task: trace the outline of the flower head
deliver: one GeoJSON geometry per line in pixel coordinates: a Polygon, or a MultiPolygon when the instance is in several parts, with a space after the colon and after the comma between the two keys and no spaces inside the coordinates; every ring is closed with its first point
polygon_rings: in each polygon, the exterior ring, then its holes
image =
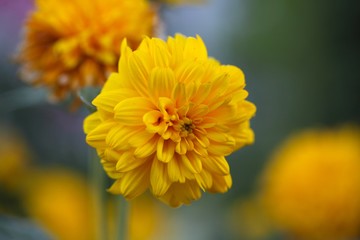
{"type": "Polygon", "coordinates": [[[201,190],[212,192],[226,192],[231,186],[232,182],[228,163],[224,157],[245,145],[253,142],[254,136],[248,121],[254,114],[256,106],[245,100],[248,94],[244,89],[245,85],[244,76],[241,70],[234,66],[225,66],[207,56],[207,50],[200,37],[194,38],[178,35],[168,38],[167,42],[156,38],[145,38],[137,50],[132,51],[125,40],[122,45],[118,73],[113,73],[107,81],[99,96],[94,99],[93,103],[98,111],[86,118],[84,125],[87,143],[97,149],[105,170],[109,176],[116,180],[109,190],[110,192],[123,195],[129,199],[136,197],[148,189],[157,197],[171,206],[178,206],[184,203],[188,203],[201,197],[201,190]]]}
{"type": "Polygon", "coordinates": [[[25,27],[25,38],[19,51],[18,58],[22,65],[22,74],[23,78],[37,85],[47,86],[51,91],[55,100],[63,99],[69,92],[74,91],[84,86],[102,86],[109,73],[116,70],[117,61],[119,57],[119,46],[124,37],[128,38],[129,46],[136,48],[142,39],[143,35],[152,35],[154,31],[155,15],[152,9],[146,0],[95,0],[90,3],[84,0],[66,0],[62,1],[52,0],[36,0],[36,8],[28,17],[25,27]]]}
{"type": "Polygon", "coordinates": [[[293,137],[277,151],[265,172],[261,198],[270,216],[279,227],[300,239],[349,239],[359,234],[360,218],[360,131],[346,128],[335,131],[307,131],[293,137]]]}

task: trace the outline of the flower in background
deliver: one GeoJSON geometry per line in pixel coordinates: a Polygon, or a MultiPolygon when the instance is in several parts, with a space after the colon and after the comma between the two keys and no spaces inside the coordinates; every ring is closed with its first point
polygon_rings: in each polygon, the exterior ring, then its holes
{"type": "MultiPolygon", "coordinates": [[[[52,235],[55,239],[68,240],[89,240],[96,239],[96,224],[98,220],[96,207],[91,189],[83,177],[74,171],[56,168],[43,170],[36,169],[28,175],[24,184],[25,193],[23,199],[24,205],[29,215],[29,217],[33,219],[52,235]]],[[[130,212],[130,230],[129,232],[131,240],[149,239],[157,233],[158,227],[164,225],[162,218],[163,216],[153,201],[145,196],[132,202],[130,212]]],[[[109,238],[113,239],[116,226],[113,218],[115,210],[109,200],[108,224],[109,222],[109,238]]]]}
{"type": "Polygon", "coordinates": [[[111,193],[124,195],[128,199],[136,198],[149,188],[157,198],[174,207],[201,198],[201,190],[216,193],[225,193],[232,185],[229,166],[225,157],[241,147],[254,141],[254,135],[248,122],[255,112],[255,106],[246,100],[248,93],[244,90],[245,84],[244,76],[241,70],[234,66],[222,65],[214,59],[208,58],[206,47],[200,37],[195,38],[178,35],[168,38],[167,42],[157,38],[145,38],[137,50],[132,51],[125,40],[122,45],[118,73],[113,73],[107,81],[101,93],[94,99],[93,104],[97,107],[97,111],[86,118],[84,125],[87,143],[97,149],[105,170],[110,177],[116,180],[109,190],[111,193]]]}
{"type": "Polygon", "coordinates": [[[57,169],[47,169],[45,170],[35,170],[28,174],[24,186],[24,195],[23,199],[24,205],[29,217],[33,219],[53,236],[57,239],[66,240],[78,239],[81,240],[88,240],[95,239],[95,215],[94,206],[90,189],[83,178],[76,173],[69,170],[57,169]]]}
{"type": "Polygon", "coordinates": [[[29,163],[30,158],[31,158],[28,147],[24,141],[15,131],[4,125],[0,127],[0,186],[8,190],[13,191],[18,187],[20,180],[24,174],[27,170],[29,163]]]}
{"type": "Polygon", "coordinates": [[[263,182],[261,196],[269,215],[280,228],[299,239],[349,239],[359,235],[360,217],[360,133],[358,129],[345,128],[331,131],[319,130],[307,131],[295,136],[289,140],[277,151],[265,172],[263,182]]]}
{"type": "Polygon", "coordinates": [[[34,84],[48,87],[52,92],[53,100],[60,100],[66,97],[69,92],[73,92],[85,86],[102,86],[111,71],[115,71],[119,56],[120,42],[126,37],[131,48],[136,48],[142,39],[144,35],[153,36],[156,20],[156,16],[154,11],[146,0],[95,0],[90,3],[84,0],[67,0],[63,1],[51,0],[37,0],[35,9],[29,16],[25,25],[25,37],[22,43],[17,57],[22,66],[22,77],[34,84]]]}
{"type": "Polygon", "coordinates": [[[7,125],[0,125],[0,214],[20,215],[23,214],[23,210],[21,206],[20,194],[21,186],[24,176],[28,171],[31,155],[28,147],[23,138],[13,129],[7,125]]]}

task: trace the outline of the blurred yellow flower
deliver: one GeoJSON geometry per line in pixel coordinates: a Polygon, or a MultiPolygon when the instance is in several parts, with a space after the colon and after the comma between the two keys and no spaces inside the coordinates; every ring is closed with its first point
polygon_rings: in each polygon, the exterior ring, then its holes
{"type": "Polygon", "coordinates": [[[27,170],[30,158],[30,154],[27,146],[24,141],[15,131],[11,129],[7,126],[1,126],[0,129],[0,187],[3,187],[11,191],[15,191],[19,184],[23,175],[27,170]]]}
{"type": "MultiPolygon", "coordinates": [[[[24,204],[29,216],[35,220],[49,232],[55,239],[64,240],[89,240],[96,239],[96,232],[97,214],[96,207],[91,189],[82,176],[73,171],[61,169],[48,169],[46,170],[36,170],[27,175],[25,185],[24,204]]],[[[156,234],[159,226],[163,226],[162,213],[152,201],[144,197],[131,202],[130,208],[129,225],[130,240],[136,240],[149,239],[156,234]]],[[[109,200],[108,222],[109,226],[108,233],[109,239],[113,239],[115,235],[115,229],[114,208],[109,200]]]]}
{"type": "Polygon", "coordinates": [[[69,170],[53,169],[39,170],[31,172],[27,177],[25,182],[24,205],[30,217],[37,221],[43,227],[53,236],[57,239],[64,240],[88,240],[95,239],[95,219],[91,191],[83,178],[76,173],[69,170]]]}
{"type": "Polygon", "coordinates": [[[253,142],[254,136],[248,120],[255,114],[255,105],[245,100],[248,95],[245,86],[244,76],[241,70],[234,66],[226,66],[208,57],[206,48],[200,37],[195,38],[176,35],[175,38],[169,37],[167,42],[157,38],[145,38],[137,50],[133,51],[129,48],[126,41],[123,42],[119,64],[119,72],[111,75],[99,96],[94,99],[93,104],[97,107],[97,111],[86,118],[84,125],[87,143],[97,149],[105,170],[111,178],[116,180],[109,190],[111,193],[124,195],[128,199],[136,198],[149,188],[155,197],[174,207],[201,198],[201,190],[217,193],[225,193],[232,185],[229,166],[224,156],[228,155],[245,145],[253,142]]]}
{"type": "Polygon", "coordinates": [[[42,85],[51,89],[54,100],[60,100],[67,96],[69,92],[73,92],[85,86],[100,86],[104,83],[110,72],[115,71],[119,55],[120,43],[125,36],[128,40],[129,46],[133,48],[137,47],[144,35],[153,36],[156,20],[155,12],[146,0],[94,0],[90,2],[83,0],[37,0],[35,9],[29,16],[25,25],[25,37],[21,45],[18,55],[18,59],[22,65],[22,77],[36,85],[42,85]]]}
{"type": "Polygon", "coordinates": [[[321,239],[325,240],[338,239],[349,239],[359,235],[360,217],[360,134],[359,130],[348,128],[337,130],[307,131],[295,136],[289,140],[277,151],[265,172],[261,196],[270,216],[284,230],[300,239],[321,239]]]}

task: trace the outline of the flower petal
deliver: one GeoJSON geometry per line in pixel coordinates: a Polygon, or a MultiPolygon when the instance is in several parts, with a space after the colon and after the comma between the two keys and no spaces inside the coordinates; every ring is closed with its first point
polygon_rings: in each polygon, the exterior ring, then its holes
{"type": "Polygon", "coordinates": [[[159,137],[156,135],[154,135],[153,138],[148,141],[147,144],[143,144],[143,145],[136,148],[134,152],[134,156],[138,157],[139,158],[144,158],[149,156],[155,152],[157,148],[157,144],[158,140],[159,137]]]}
{"type": "Polygon", "coordinates": [[[118,160],[116,164],[116,170],[120,172],[125,172],[130,171],[144,164],[144,163],[149,160],[146,158],[135,158],[133,154],[131,152],[127,151],[125,151],[118,160]]]}
{"type": "Polygon", "coordinates": [[[157,102],[158,98],[161,97],[166,97],[170,98],[171,96],[172,91],[175,85],[175,76],[173,71],[169,68],[165,68],[155,67],[151,72],[149,84],[149,92],[151,92],[151,95],[155,102],[157,102]]]}
{"type": "Polygon", "coordinates": [[[143,116],[149,111],[154,110],[154,106],[148,99],[141,97],[132,97],[134,98],[129,98],[122,101],[116,105],[115,110],[115,119],[119,120],[122,124],[131,126],[135,126],[144,125],[143,120],[143,116]]]}
{"type": "Polygon", "coordinates": [[[189,204],[193,201],[198,199],[201,197],[201,193],[200,188],[197,182],[195,181],[187,181],[184,183],[173,183],[165,195],[161,196],[160,199],[161,200],[167,204],[173,207],[178,207],[183,204],[189,204]]]}
{"type": "Polygon", "coordinates": [[[114,184],[108,189],[109,192],[115,194],[123,194],[126,199],[130,200],[142,194],[149,186],[149,169],[150,169],[148,165],[144,164],[144,165],[137,168],[131,171],[124,173],[122,177],[120,179],[116,180],[114,184]]]}
{"type": "Polygon", "coordinates": [[[226,157],[220,156],[209,156],[208,158],[202,161],[204,168],[219,175],[223,175],[222,176],[231,174],[230,173],[230,168],[228,163],[225,158],[226,157]]]}
{"type": "Polygon", "coordinates": [[[95,112],[86,117],[84,121],[84,133],[87,134],[98,126],[101,122],[100,117],[98,113],[99,112],[95,112]]]}
{"type": "Polygon", "coordinates": [[[208,172],[204,170],[199,173],[200,174],[195,174],[195,178],[200,187],[205,191],[207,189],[211,188],[213,183],[212,175],[208,172]]]}
{"type": "Polygon", "coordinates": [[[155,158],[153,161],[151,168],[150,176],[150,180],[152,192],[155,196],[161,196],[165,194],[165,193],[169,188],[171,184],[171,182],[168,175],[166,163],[164,163],[155,158]]]}
{"type": "Polygon", "coordinates": [[[232,184],[232,180],[231,175],[219,176],[221,175],[214,174],[212,175],[213,179],[213,183],[212,187],[208,189],[209,192],[216,193],[224,193],[228,191],[231,188],[232,184]]]}
{"type": "Polygon", "coordinates": [[[112,128],[113,127],[117,125],[117,123],[113,121],[107,121],[109,122],[104,122],[99,125],[94,129],[91,132],[90,131],[86,137],[86,142],[91,146],[95,148],[106,148],[106,142],[105,140],[108,133],[112,128]]]}
{"type": "Polygon", "coordinates": [[[170,140],[171,141],[164,140],[163,138],[159,138],[157,146],[157,156],[158,160],[162,161],[162,162],[166,163],[170,162],[173,158],[175,151],[175,144],[174,142],[170,140]]]}
{"type": "Polygon", "coordinates": [[[179,182],[184,183],[185,181],[185,176],[182,170],[183,167],[181,165],[176,157],[174,159],[167,164],[167,167],[169,178],[172,182],[179,182]]]}
{"type": "Polygon", "coordinates": [[[92,104],[96,106],[98,110],[100,109],[104,110],[108,112],[114,112],[114,109],[117,104],[123,100],[137,95],[137,93],[131,89],[122,88],[120,89],[108,91],[105,91],[98,95],[92,102],[92,104]]]}

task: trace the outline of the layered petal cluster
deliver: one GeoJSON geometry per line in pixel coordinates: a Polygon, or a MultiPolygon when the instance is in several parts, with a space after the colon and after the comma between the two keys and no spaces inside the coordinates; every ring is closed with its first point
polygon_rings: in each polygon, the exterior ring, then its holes
{"type": "Polygon", "coordinates": [[[122,45],[118,73],[114,73],[110,76],[100,94],[94,99],[93,104],[97,107],[97,111],[86,118],[84,125],[87,143],[97,149],[105,170],[111,178],[116,180],[109,190],[110,192],[123,195],[129,199],[136,197],[148,189],[157,197],[171,206],[186,204],[201,197],[201,190],[218,193],[226,192],[231,186],[232,182],[226,156],[245,145],[253,142],[254,136],[248,120],[255,114],[255,105],[246,100],[248,93],[244,90],[245,84],[244,76],[241,70],[234,66],[226,66],[208,57],[206,48],[199,35],[195,38],[177,35],[169,38],[166,42],[157,38],[144,38],[138,49],[133,52],[125,40],[122,45]]]}
{"type": "Polygon", "coordinates": [[[352,128],[344,128],[337,130],[308,130],[292,137],[286,143],[280,147],[271,160],[269,165],[264,173],[262,191],[260,195],[269,215],[278,227],[289,233],[297,239],[331,240],[352,239],[360,236],[359,228],[360,224],[360,131],[352,128]]]}
{"type": "Polygon", "coordinates": [[[17,57],[22,66],[21,72],[24,79],[38,85],[46,86],[52,91],[53,99],[58,100],[63,99],[69,92],[74,91],[84,86],[102,86],[110,72],[116,71],[116,67],[119,57],[119,47],[125,36],[128,40],[129,46],[136,49],[145,34],[152,37],[156,23],[156,15],[147,0],[94,0],[90,2],[85,0],[36,0],[35,10],[29,16],[25,25],[25,35],[17,57]]]}

